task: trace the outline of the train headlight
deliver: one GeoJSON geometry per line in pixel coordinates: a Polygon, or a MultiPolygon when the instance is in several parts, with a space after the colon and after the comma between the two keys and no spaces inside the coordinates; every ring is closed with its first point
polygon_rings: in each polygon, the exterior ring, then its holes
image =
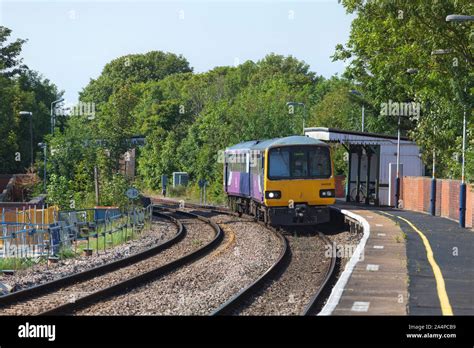
{"type": "Polygon", "coordinates": [[[319,194],[321,198],[330,198],[335,197],[335,190],[333,189],[324,189],[319,191],[319,194]]]}
{"type": "Polygon", "coordinates": [[[280,199],[281,197],[281,191],[266,191],[265,194],[265,198],[270,199],[280,199]]]}

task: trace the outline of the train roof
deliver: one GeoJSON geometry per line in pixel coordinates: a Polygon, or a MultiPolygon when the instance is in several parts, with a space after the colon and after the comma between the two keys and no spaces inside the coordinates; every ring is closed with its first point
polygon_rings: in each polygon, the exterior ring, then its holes
{"type": "Polygon", "coordinates": [[[273,147],[282,146],[310,145],[317,145],[328,146],[325,142],[306,136],[288,136],[288,137],[268,139],[269,140],[256,140],[244,142],[237,144],[227,148],[226,150],[262,150],[273,147]]]}

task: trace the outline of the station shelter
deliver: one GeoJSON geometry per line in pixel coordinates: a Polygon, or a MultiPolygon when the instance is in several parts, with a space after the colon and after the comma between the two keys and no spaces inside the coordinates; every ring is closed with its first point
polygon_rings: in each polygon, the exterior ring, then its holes
{"type": "MultiPolygon", "coordinates": [[[[346,179],[345,201],[353,202],[387,206],[395,206],[395,188],[397,153],[397,136],[363,132],[341,130],[332,128],[315,127],[304,129],[305,135],[331,144],[339,144],[347,150],[347,157],[349,178],[346,179]]],[[[415,143],[406,137],[400,137],[400,179],[404,176],[423,176],[425,168],[421,158],[420,149],[415,143]]]]}

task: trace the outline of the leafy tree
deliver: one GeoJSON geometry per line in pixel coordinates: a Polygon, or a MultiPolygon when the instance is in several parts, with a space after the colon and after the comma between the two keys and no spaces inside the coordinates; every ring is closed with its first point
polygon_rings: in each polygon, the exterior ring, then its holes
{"type": "Polygon", "coordinates": [[[67,210],[71,208],[71,201],[74,197],[74,193],[72,189],[72,184],[70,180],[63,176],[57,176],[56,174],[52,174],[49,179],[49,182],[47,188],[47,201],[51,204],[56,205],[62,210],[67,210]]]}
{"type": "Polygon", "coordinates": [[[12,31],[6,27],[0,26],[0,139],[0,160],[2,164],[0,173],[7,173],[24,172],[31,162],[30,143],[29,118],[19,115],[20,111],[26,110],[33,113],[33,143],[34,151],[38,150],[37,145],[49,131],[49,104],[61,95],[58,91],[56,86],[36,72],[30,70],[23,64],[20,57],[22,46],[27,40],[18,39],[12,42],[8,41],[12,31]]]}
{"type": "Polygon", "coordinates": [[[103,103],[107,102],[110,96],[124,85],[142,82],[157,81],[162,79],[171,74],[192,71],[186,59],[180,55],[158,51],[152,51],[145,54],[134,54],[120,57],[112,61],[105,66],[99,78],[95,79],[91,79],[90,83],[86,86],[80,94],[80,99],[83,101],[93,102],[97,104],[99,109],[103,103]]]}
{"type": "MultiPolygon", "coordinates": [[[[424,148],[425,160],[435,144],[439,153],[447,159],[460,150],[462,108],[458,104],[464,104],[468,110],[468,114],[472,114],[472,93],[463,92],[465,86],[472,90],[474,55],[472,32],[467,25],[448,23],[444,20],[448,14],[459,13],[473,13],[474,5],[470,0],[448,1],[378,1],[344,0],[342,2],[347,11],[357,15],[353,21],[349,40],[345,46],[337,45],[334,59],[351,61],[345,75],[364,91],[369,104],[377,106],[390,100],[402,102],[409,101],[419,102],[422,106],[421,118],[403,119],[402,128],[403,132],[411,136],[424,148]],[[431,57],[431,52],[438,49],[451,49],[451,56],[431,57]],[[411,67],[419,70],[416,75],[406,74],[411,67]]],[[[379,117],[372,126],[372,130],[390,133],[396,130],[396,118],[379,117]]],[[[458,171],[458,164],[451,163],[444,167],[440,167],[442,175],[452,175],[458,171]]]]}

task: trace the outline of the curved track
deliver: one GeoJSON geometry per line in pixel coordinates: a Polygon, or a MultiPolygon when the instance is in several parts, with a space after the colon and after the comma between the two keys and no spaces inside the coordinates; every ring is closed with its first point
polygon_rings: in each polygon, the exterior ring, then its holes
{"type": "MultiPolygon", "coordinates": [[[[249,299],[259,293],[261,293],[272,283],[277,283],[287,270],[291,259],[291,249],[287,239],[277,229],[264,225],[280,238],[282,249],[279,256],[271,267],[250,285],[240,291],[214,311],[211,315],[230,315],[238,313],[240,309],[247,307],[249,299]]],[[[325,269],[321,280],[311,284],[316,290],[306,303],[300,315],[312,315],[321,307],[327,294],[330,292],[330,288],[336,274],[337,255],[334,251],[334,247],[331,241],[323,233],[318,232],[317,236],[326,246],[332,250],[328,265],[325,269]]],[[[187,203],[185,207],[208,210],[221,214],[237,215],[227,209],[219,207],[197,205],[187,203]]],[[[173,206],[173,202],[165,202],[163,203],[173,206]]]]}
{"type": "Polygon", "coordinates": [[[107,297],[117,294],[159,277],[178,268],[183,265],[195,260],[210,251],[219,244],[223,237],[223,233],[219,226],[205,218],[188,213],[171,211],[167,214],[155,211],[154,214],[170,220],[178,227],[178,233],[170,240],[143,252],[118,261],[50,282],[14,293],[0,298],[0,314],[20,315],[29,314],[39,314],[43,315],[56,314],[66,314],[107,297]],[[178,219],[172,216],[180,214],[203,222],[214,230],[214,237],[207,243],[183,256],[156,268],[156,262],[161,252],[180,242],[186,235],[186,229],[178,219]],[[88,287],[95,288],[99,283],[99,290],[88,291],[88,287]],[[114,285],[104,287],[101,285],[110,283],[114,285]]]}
{"type": "MultiPolygon", "coordinates": [[[[300,270],[301,261],[294,261],[295,244],[293,240],[290,244],[286,237],[281,236],[285,240],[286,250],[281,256],[276,264],[264,275],[248,287],[244,289],[215,311],[212,315],[257,315],[274,314],[273,310],[277,309],[282,310],[281,306],[290,308],[295,307],[295,300],[288,300],[285,294],[291,284],[296,285],[297,289],[301,287],[304,282],[310,287],[316,289],[314,293],[305,304],[304,309],[300,312],[286,313],[297,315],[309,315],[314,313],[317,307],[323,302],[323,298],[333,276],[335,272],[336,257],[332,255],[323,275],[322,280],[316,279],[322,277],[308,277],[314,281],[312,282],[304,279],[301,273],[309,270],[300,270]],[[256,304],[257,299],[265,303],[262,307],[261,303],[256,304]]],[[[311,238],[317,238],[323,241],[327,246],[332,244],[323,234],[319,234],[311,238]]]]}

